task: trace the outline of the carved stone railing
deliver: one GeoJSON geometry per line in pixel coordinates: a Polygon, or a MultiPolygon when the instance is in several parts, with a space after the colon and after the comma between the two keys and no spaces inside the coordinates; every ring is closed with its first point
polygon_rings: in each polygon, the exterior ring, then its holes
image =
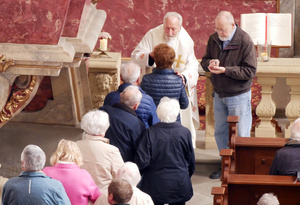
{"type": "Polygon", "coordinates": [[[271,58],[269,62],[258,62],[257,75],[256,73],[258,82],[262,87],[261,93],[262,95],[261,101],[258,105],[256,109],[256,113],[261,121],[257,128],[255,130],[255,137],[276,137],[275,129],[271,122],[272,117],[275,115],[276,109],[276,105],[273,100],[271,96],[273,91],[273,87],[276,82],[277,77],[285,78],[287,84],[290,88],[290,93],[286,93],[286,95],[290,95],[290,101],[286,107],[285,112],[286,117],[290,120],[290,124],[285,130],[284,136],[289,139],[290,135],[290,126],[300,115],[300,58],[271,58]]]}
{"type": "MultiPolygon", "coordinates": [[[[255,132],[255,137],[276,137],[276,131],[274,126],[271,122],[271,120],[275,114],[276,110],[276,103],[272,100],[273,86],[275,85],[277,78],[286,78],[286,83],[290,88],[290,92],[285,94],[290,96],[290,101],[286,107],[285,114],[291,124],[285,129],[284,137],[289,138],[290,136],[290,126],[300,115],[300,58],[271,58],[269,62],[258,62],[257,71],[257,75],[256,73],[258,83],[262,86],[261,95],[262,95],[261,100],[256,109],[256,113],[260,120],[260,124],[256,127],[255,132]]],[[[205,148],[208,149],[217,148],[214,137],[214,126],[213,109],[212,90],[212,86],[210,80],[210,73],[206,73],[207,80],[206,83],[206,125],[205,148]]],[[[281,97],[287,98],[287,96],[283,96],[281,97]]]]}

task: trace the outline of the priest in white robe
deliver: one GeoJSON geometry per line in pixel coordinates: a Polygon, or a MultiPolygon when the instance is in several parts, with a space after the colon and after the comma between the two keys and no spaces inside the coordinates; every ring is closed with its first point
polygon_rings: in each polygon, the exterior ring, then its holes
{"type": "Polygon", "coordinates": [[[175,12],[168,12],[164,18],[164,23],[150,30],[146,34],[131,54],[132,60],[137,63],[144,69],[143,74],[147,68],[154,67],[153,51],[155,46],[161,43],[165,43],[172,47],[175,50],[176,56],[173,66],[174,71],[179,73],[177,74],[182,77],[185,84],[190,103],[187,109],[181,111],[181,123],[191,131],[193,145],[196,149],[196,131],[199,127],[199,118],[196,87],[198,78],[198,66],[199,64],[194,53],[194,42],[187,32],[182,26],[182,19],[181,15],[175,12]]]}

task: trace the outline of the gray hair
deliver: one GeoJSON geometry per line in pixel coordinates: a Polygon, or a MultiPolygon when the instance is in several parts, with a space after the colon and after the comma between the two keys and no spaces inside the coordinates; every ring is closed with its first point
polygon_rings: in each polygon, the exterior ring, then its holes
{"type": "Polygon", "coordinates": [[[126,105],[131,108],[135,106],[135,105],[140,103],[142,97],[142,93],[140,91],[138,86],[131,85],[127,87],[126,87],[120,95],[120,103],[122,103],[126,105]]]}
{"type": "Polygon", "coordinates": [[[165,24],[166,20],[169,16],[174,16],[178,18],[179,22],[179,26],[181,27],[182,25],[183,19],[181,15],[179,13],[175,12],[169,12],[167,13],[166,13],[163,20],[163,24],[165,24]]]}
{"type": "Polygon", "coordinates": [[[109,115],[104,111],[100,110],[91,110],[85,114],[82,119],[81,124],[81,129],[82,129],[87,133],[91,135],[95,135],[98,136],[102,134],[103,136],[105,133],[110,125],[109,119],[109,115]]]}
{"type": "Polygon", "coordinates": [[[296,140],[300,140],[300,118],[299,118],[295,120],[291,127],[291,138],[296,140]]]}
{"type": "Polygon", "coordinates": [[[229,24],[233,24],[235,23],[234,18],[231,12],[227,11],[222,11],[218,13],[215,19],[216,20],[220,18],[222,18],[226,19],[229,24]]]}
{"type": "Polygon", "coordinates": [[[131,61],[122,64],[121,69],[121,76],[124,83],[128,83],[132,84],[136,82],[140,75],[140,66],[137,64],[131,61]]]}
{"type": "Polygon", "coordinates": [[[123,166],[120,167],[117,173],[116,178],[120,179],[124,179],[128,181],[131,185],[132,187],[136,187],[140,180],[141,180],[141,176],[139,170],[139,169],[135,163],[131,162],[127,161],[129,162],[125,162],[123,166]]]}
{"type": "Polygon", "coordinates": [[[46,156],[44,152],[39,146],[30,144],[31,145],[27,145],[23,150],[21,154],[21,157],[22,167],[24,171],[34,172],[35,171],[39,171],[43,169],[46,161],[46,156]]]}
{"type": "Polygon", "coordinates": [[[280,204],[277,198],[277,196],[276,196],[272,193],[267,193],[263,194],[261,198],[259,200],[257,204],[258,205],[278,205],[280,204]]]}
{"type": "Polygon", "coordinates": [[[160,101],[160,102],[157,107],[157,113],[158,117],[162,123],[163,122],[168,123],[175,122],[180,111],[180,106],[178,100],[176,99],[169,98],[165,96],[160,101]]]}

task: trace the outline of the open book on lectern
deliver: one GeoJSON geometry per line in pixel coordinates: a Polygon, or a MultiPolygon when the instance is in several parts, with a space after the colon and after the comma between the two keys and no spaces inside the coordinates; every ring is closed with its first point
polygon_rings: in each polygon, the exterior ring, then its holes
{"type": "Polygon", "coordinates": [[[251,13],[247,14],[241,14],[241,28],[250,35],[255,45],[257,45],[257,40],[263,40],[270,39],[272,42],[272,46],[285,47],[290,47],[292,44],[292,15],[289,13],[251,13]]]}

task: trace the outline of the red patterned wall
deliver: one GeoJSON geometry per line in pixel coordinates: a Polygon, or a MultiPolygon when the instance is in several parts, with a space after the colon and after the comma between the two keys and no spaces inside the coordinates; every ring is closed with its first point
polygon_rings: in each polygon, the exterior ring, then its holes
{"type": "Polygon", "coordinates": [[[240,14],[245,13],[269,12],[269,13],[277,11],[277,0],[118,0],[112,1],[108,0],[104,0],[97,4],[97,8],[105,10],[107,14],[107,18],[104,26],[103,31],[109,32],[112,36],[112,41],[109,42],[109,49],[114,52],[121,52],[123,57],[129,57],[134,48],[139,42],[148,30],[162,23],[163,17],[168,11],[175,11],[180,13],[183,17],[183,25],[192,37],[195,43],[195,53],[197,58],[201,59],[205,51],[206,43],[210,34],[214,31],[214,19],[217,13],[222,10],[227,10],[232,12],[238,24],[240,23],[240,14]]]}

